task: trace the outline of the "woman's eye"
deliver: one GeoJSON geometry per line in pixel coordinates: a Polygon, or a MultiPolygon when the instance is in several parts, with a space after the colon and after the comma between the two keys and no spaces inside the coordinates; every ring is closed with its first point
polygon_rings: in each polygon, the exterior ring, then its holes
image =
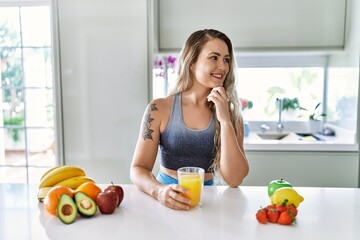
{"type": "MultiPolygon", "coordinates": [[[[219,60],[219,56],[213,55],[215,56],[211,56],[210,59],[213,61],[218,61],[219,60]]],[[[226,63],[230,63],[230,58],[227,57],[222,60],[226,63]]]]}

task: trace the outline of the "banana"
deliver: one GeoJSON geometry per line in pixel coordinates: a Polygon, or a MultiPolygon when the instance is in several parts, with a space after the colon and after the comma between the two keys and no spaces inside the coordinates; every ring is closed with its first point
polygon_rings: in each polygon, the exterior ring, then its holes
{"type": "Polygon", "coordinates": [[[37,197],[39,201],[39,202],[43,202],[43,198],[44,199],[46,195],[52,187],[43,187],[45,188],[40,188],[38,192],[37,197]]]}
{"type": "Polygon", "coordinates": [[[40,179],[40,181],[49,173],[54,170],[62,166],[55,166],[49,169],[49,170],[44,173],[40,179]]]}
{"type": "Polygon", "coordinates": [[[74,190],[75,190],[82,184],[86,182],[95,182],[92,178],[85,176],[75,176],[77,177],[72,177],[64,180],[54,185],[55,186],[65,186],[73,189],[74,190]]]}
{"type": "Polygon", "coordinates": [[[42,188],[47,187],[51,187],[60,182],[66,179],[78,176],[86,176],[85,171],[81,168],[77,166],[65,165],[66,166],[61,166],[51,171],[50,171],[40,180],[39,189],[42,188]]]}

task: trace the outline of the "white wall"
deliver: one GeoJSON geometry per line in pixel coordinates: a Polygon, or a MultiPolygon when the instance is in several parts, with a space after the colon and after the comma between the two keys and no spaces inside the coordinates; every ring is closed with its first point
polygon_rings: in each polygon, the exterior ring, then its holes
{"type": "Polygon", "coordinates": [[[148,101],[147,34],[147,0],[134,0],[130,1],[120,0],[58,0],[58,18],[60,42],[60,56],[62,95],[64,152],[64,163],[69,164],[74,164],[82,166],[90,177],[101,183],[118,182],[130,182],[129,175],[129,167],[137,138],[142,115],[148,101]]]}
{"type": "Polygon", "coordinates": [[[347,0],[347,13],[346,20],[345,43],[345,47],[344,51],[334,55],[329,59],[329,65],[335,67],[339,66],[340,67],[354,67],[359,68],[360,40],[360,1],[356,0],[347,0]]]}

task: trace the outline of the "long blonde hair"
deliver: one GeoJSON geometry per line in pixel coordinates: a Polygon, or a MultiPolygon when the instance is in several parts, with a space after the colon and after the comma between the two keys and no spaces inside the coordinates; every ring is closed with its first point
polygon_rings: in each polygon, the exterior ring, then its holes
{"type": "MultiPolygon", "coordinates": [[[[177,83],[174,88],[170,93],[171,96],[179,92],[183,92],[191,88],[193,81],[192,74],[190,70],[191,64],[195,63],[203,47],[209,40],[216,39],[221,39],[226,43],[229,51],[230,58],[229,67],[229,71],[224,81],[224,87],[229,100],[230,112],[230,118],[235,131],[236,135],[242,134],[242,130],[241,126],[242,120],[240,112],[239,101],[236,89],[237,77],[236,71],[237,67],[232,44],[229,38],[223,33],[217,30],[211,29],[206,29],[202,30],[199,30],[191,34],[185,43],[180,53],[180,56],[177,62],[177,72],[178,76],[177,83]]],[[[219,121],[216,121],[216,130],[214,138],[215,146],[215,155],[214,160],[210,168],[213,172],[218,172],[220,164],[221,148],[220,125],[219,121]]],[[[213,112],[216,120],[216,110],[213,102],[209,102],[209,106],[213,112]]]]}

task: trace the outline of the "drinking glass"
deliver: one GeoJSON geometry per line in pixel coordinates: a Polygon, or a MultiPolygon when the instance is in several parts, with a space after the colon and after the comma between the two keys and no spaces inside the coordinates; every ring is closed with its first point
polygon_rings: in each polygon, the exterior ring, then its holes
{"type": "Polygon", "coordinates": [[[183,195],[186,197],[190,199],[191,199],[191,207],[193,207],[201,204],[201,200],[202,192],[204,181],[204,172],[205,172],[203,168],[195,167],[182,167],[177,170],[178,175],[178,179],[179,185],[189,190],[189,194],[183,195]]]}

